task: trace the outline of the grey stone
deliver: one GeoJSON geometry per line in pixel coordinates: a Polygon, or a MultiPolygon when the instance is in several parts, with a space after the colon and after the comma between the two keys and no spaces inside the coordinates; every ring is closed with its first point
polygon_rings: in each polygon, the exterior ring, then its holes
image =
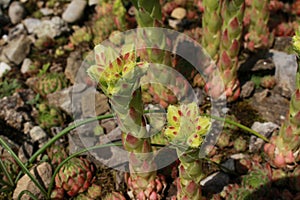
{"type": "MultiPolygon", "coordinates": [[[[275,69],[274,61],[269,57],[267,57],[268,58],[258,60],[253,67],[252,69],[251,67],[251,71],[255,72],[268,70],[270,71],[275,69]]],[[[269,56],[269,54],[267,55],[269,56]]]]}
{"type": "Polygon", "coordinates": [[[11,70],[11,67],[7,64],[4,62],[0,62],[0,77],[4,76],[2,75],[11,70]]]}
{"type": "Polygon", "coordinates": [[[26,122],[23,124],[24,128],[23,131],[25,134],[29,134],[30,130],[34,127],[32,122],[26,122]]]}
{"type": "Polygon", "coordinates": [[[31,156],[32,156],[34,152],[33,151],[34,149],[33,144],[28,142],[24,142],[21,147],[20,149],[19,147],[18,156],[23,163],[26,163],[31,156]]]}
{"type": "Polygon", "coordinates": [[[67,8],[62,15],[63,20],[64,20],[69,23],[73,23],[76,22],[81,19],[84,13],[85,8],[87,5],[87,1],[85,0],[72,0],[72,1],[68,6],[67,8]]]}
{"type": "Polygon", "coordinates": [[[107,97],[105,95],[98,92],[93,92],[95,93],[87,93],[86,95],[82,95],[81,108],[82,106],[82,116],[85,117],[98,116],[103,114],[109,111],[109,106],[107,97]]]}
{"type": "Polygon", "coordinates": [[[73,85],[72,87],[66,88],[62,90],[55,92],[51,94],[47,95],[47,97],[49,104],[53,105],[61,109],[69,115],[72,116],[73,112],[72,111],[71,94],[73,89],[73,85]]]}
{"type": "MultiPolygon", "coordinates": [[[[128,152],[117,146],[111,146],[113,147],[102,148],[92,152],[91,153],[97,161],[109,167],[116,167],[113,169],[117,169],[123,171],[125,170],[125,165],[128,161],[128,152]]],[[[118,128],[113,129],[109,134],[103,135],[100,137],[99,142],[97,145],[106,144],[116,140],[120,140],[121,138],[121,130],[118,128]]]]}
{"type": "Polygon", "coordinates": [[[65,73],[66,78],[68,78],[73,85],[75,83],[75,79],[77,75],[77,73],[81,65],[82,61],[82,56],[80,52],[76,51],[71,53],[67,60],[67,65],[64,73],[65,73]]]}
{"type": "Polygon", "coordinates": [[[33,33],[37,35],[39,38],[47,36],[51,38],[54,38],[61,35],[63,33],[69,31],[69,29],[64,21],[60,17],[54,16],[56,17],[51,18],[51,20],[43,20],[41,24],[35,28],[34,29],[33,33]]]}
{"type": "Polygon", "coordinates": [[[242,98],[246,98],[250,97],[253,93],[255,89],[255,83],[253,81],[249,81],[247,82],[242,86],[241,91],[240,97],[242,98]]]}
{"type": "MultiPolygon", "coordinates": [[[[279,129],[279,127],[277,124],[270,122],[261,123],[259,122],[253,122],[255,123],[251,126],[251,130],[252,129],[257,132],[261,134],[267,138],[270,137],[273,132],[279,129]]],[[[262,146],[264,143],[265,142],[261,139],[257,137],[252,135],[250,138],[249,151],[252,152],[258,151],[262,146]]]]}
{"type": "Polygon", "coordinates": [[[44,16],[48,16],[53,14],[54,13],[53,9],[47,8],[41,8],[40,11],[44,16]]]}
{"type": "Polygon", "coordinates": [[[33,63],[31,59],[27,58],[25,58],[22,64],[21,68],[21,72],[22,74],[26,74],[26,73],[30,72],[31,69],[30,69],[33,63]]]}
{"type": "MultiPolygon", "coordinates": [[[[70,154],[77,152],[82,149],[88,147],[94,146],[99,139],[98,136],[93,135],[93,129],[96,125],[96,122],[91,122],[93,123],[86,124],[76,128],[77,129],[72,130],[68,136],[69,146],[69,150],[70,154]]],[[[77,122],[78,121],[73,122],[76,124],[77,122]]]]}
{"type": "Polygon", "coordinates": [[[106,133],[110,133],[112,131],[117,127],[116,120],[114,119],[105,119],[107,120],[102,120],[101,122],[101,126],[105,129],[106,133]]]}
{"type": "Polygon", "coordinates": [[[289,100],[280,95],[278,91],[275,90],[279,89],[276,87],[272,90],[268,91],[266,96],[266,93],[261,93],[263,94],[258,93],[258,97],[256,93],[255,96],[250,99],[249,104],[253,109],[253,110],[258,112],[258,113],[262,118],[264,120],[268,122],[272,122],[277,124],[281,124],[283,122],[282,120],[282,116],[286,116],[287,113],[289,108],[289,100]],[[264,98],[259,98],[259,96],[263,97],[264,98]]]}
{"type": "Polygon", "coordinates": [[[289,93],[290,94],[286,94],[290,96],[295,90],[296,74],[298,65],[297,64],[297,60],[296,55],[290,55],[286,53],[277,51],[272,51],[273,55],[273,59],[276,67],[275,73],[275,77],[279,87],[284,91],[289,93]]]}
{"type": "Polygon", "coordinates": [[[13,40],[15,38],[19,37],[21,35],[26,35],[27,33],[23,24],[21,24],[21,23],[17,25],[9,30],[8,39],[9,40],[13,40]]]}
{"type": "Polygon", "coordinates": [[[229,159],[227,160],[223,163],[221,165],[227,169],[231,171],[235,171],[235,161],[233,159],[229,159]]]}
{"type": "Polygon", "coordinates": [[[270,94],[270,91],[267,89],[263,90],[262,92],[256,93],[254,94],[254,98],[255,98],[257,102],[261,102],[265,100],[270,94]]]}
{"type": "Polygon", "coordinates": [[[29,34],[33,33],[35,29],[41,25],[42,23],[42,21],[38,19],[34,18],[25,18],[27,19],[23,20],[23,23],[29,34]]]}
{"type": "Polygon", "coordinates": [[[88,4],[89,6],[98,5],[99,3],[99,1],[97,0],[88,0],[88,4]]]}
{"type": "Polygon", "coordinates": [[[230,179],[229,175],[223,172],[216,172],[201,180],[200,184],[204,187],[205,190],[210,192],[213,193],[218,193],[222,191],[223,187],[229,184],[230,179]]]}
{"type": "Polygon", "coordinates": [[[15,93],[11,96],[0,99],[0,119],[5,120],[6,124],[22,132],[24,127],[23,128],[24,123],[29,122],[31,122],[31,117],[29,112],[26,112],[26,106],[27,108],[26,101],[27,101],[34,98],[35,94],[32,90],[28,89],[29,90],[23,90],[17,93],[15,93]]]}
{"type": "Polygon", "coordinates": [[[0,58],[4,58],[8,60],[10,62],[17,65],[21,64],[28,54],[29,54],[30,50],[30,46],[32,42],[27,36],[23,35],[22,35],[17,38],[9,42],[7,46],[3,47],[3,48],[0,54],[0,58]]]}
{"type": "Polygon", "coordinates": [[[39,143],[43,142],[47,139],[47,135],[45,131],[40,127],[38,126],[34,126],[30,131],[29,133],[31,138],[33,142],[39,142],[39,143]]]}
{"type": "Polygon", "coordinates": [[[14,2],[10,4],[8,11],[8,14],[10,19],[12,23],[12,24],[16,24],[22,21],[22,20],[25,16],[25,9],[21,3],[17,1],[14,1],[14,2]]]}
{"type": "MultiPolygon", "coordinates": [[[[18,182],[15,190],[13,194],[13,199],[17,199],[19,194],[23,191],[26,190],[30,191],[33,194],[39,199],[43,199],[44,198],[43,194],[28,176],[29,175],[24,175],[18,182]]],[[[42,163],[37,166],[33,168],[35,169],[30,170],[31,174],[39,180],[41,180],[43,184],[46,188],[48,188],[51,180],[52,172],[52,168],[50,164],[45,162],[42,163]]],[[[31,198],[27,195],[23,195],[22,198],[22,200],[28,200],[31,198]]]]}

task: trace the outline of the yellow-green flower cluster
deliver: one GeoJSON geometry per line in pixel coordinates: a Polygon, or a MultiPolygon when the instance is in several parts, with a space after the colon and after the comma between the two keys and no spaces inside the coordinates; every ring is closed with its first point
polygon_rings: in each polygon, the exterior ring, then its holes
{"type": "Polygon", "coordinates": [[[207,133],[211,125],[210,119],[206,117],[200,116],[199,109],[196,103],[191,103],[189,104],[183,104],[179,106],[175,106],[171,105],[168,107],[167,118],[168,122],[168,126],[164,132],[165,136],[172,142],[170,143],[176,143],[180,145],[186,145],[192,148],[198,148],[202,144],[204,135],[207,133]]]}
{"type": "Polygon", "coordinates": [[[90,77],[97,81],[100,87],[106,95],[111,96],[117,93],[121,90],[126,90],[126,88],[122,88],[122,84],[125,82],[132,83],[139,79],[146,71],[148,67],[148,63],[142,62],[137,62],[135,52],[134,50],[128,51],[117,53],[114,49],[110,48],[105,48],[101,45],[95,46],[95,56],[96,64],[91,66],[87,71],[90,77]],[[123,81],[127,79],[129,81],[123,81]]]}

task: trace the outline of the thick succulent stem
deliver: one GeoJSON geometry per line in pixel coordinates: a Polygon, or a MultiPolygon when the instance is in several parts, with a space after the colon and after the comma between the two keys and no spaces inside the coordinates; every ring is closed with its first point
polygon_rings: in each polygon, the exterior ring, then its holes
{"type": "MultiPolygon", "coordinates": [[[[103,46],[97,46],[95,49],[96,65],[91,66],[88,70],[89,75],[94,79],[99,82],[99,85],[103,92],[109,97],[112,108],[114,110],[118,123],[122,132],[122,138],[124,149],[129,152],[129,159],[130,177],[127,178],[127,182],[132,198],[139,199],[148,199],[154,196],[158,199],[160,199],[159,191],[160,193],[163,188],[158,184],[162,185],[161,180],[156,173],[156,167],[153,160],[152,147],[151,149],[150,140],[145,126],[146,124],[144,118],[140,81],[141,77],[145,75],[149,66],[149,64],[145,62],[137,62],[135,52],[132,50],[128,52],[121,52],[123,51],[129,50],[124,47],[118,56],[112,48],[103,48],[103,46]]],[[[127,46],[131,49],[134,47],[127,46]]]]}
{"type": "Polygon", "coordinates": [[[223,1],[217,0],[203,0],[203,4],[204,10],[202,21],[203,30],[202,43],[203,48],[205,48],[209,55],[216,61],[218,60],[219,55],[218,53],[220,44],[221,34],[222,21],[221,16],[221,2],[223,1]]]}
{"type": "Polygon", "coordinates": [[[178,199],[187,199],[196,200],[202,199],[200,182],[204,175],[202,169],[202,161],[199,157],[199,148],[203,141],[204,136],[210,128],[211,124],[209,119],[201,116],[200,117],[198,107],[195,103],[191,103],[186,105],[184,104],[178,107],[170,105],[168,108],[167,118],[168,122],[168,126],[164,132],[165,136],[169,139],[170,143],[174,145],[177,151],[177,154],[181,163],[179,166],[179,177],[177,181],[177,185],[178,189],[177,196],[178,199]]]}
{"type": "Polygon", "coordinates": [[[270,1],[268,0],[248,0],[250,1],[246,1],[246,7],[244,19],[244,23],[247,28],[248,25],[248,30],[246,36],[245,34],[246,48],[251,51],[255,51],[259,49],[267,49],[271,44],[273,40],[273,33],[269,31],[268,24],[270,12],[269,9],[269,5],[270,1]]]}
{"type": "Polygon", "coordinates": [[[177,194],[177,198],[179,199],[200,200],[202,199],[202,192],[200,182],[204,177],[205,176],[202,171],[202,164],[203,160],[199,158],[199,149],[194,149],[194,150],[187,152],[189,153],[177,151],[177,153],[179,156],[180,164],[178,168],[179,168],[179,177],[177,180],[177,187],[178,189],[177,194]]]}
{"type": "Polygon", "coordinates": [[[112,32],[116,30],[125,30],[127,26],[125,19],[126,17],[126,11],[122,4],[121,0],[116,0],[112,3],[107,3],[103,2],[101,5],[97,5],[95,9],[96,10],[96,14],[94,17],[93,22],[92,31],[94,38],[94,44],[98,44],[102,42],[108,38],[111,33],[112,32]]]}
{"type": "MultiPolygon", "coordinates": [[[[291,97],[290,106],[289,112],[285,121],[281,127],[278,135],[273,135],[269,143],[264,146],[264,150],[269,158],[272,165],[279,168],[284,168],[288,166],[292,166],[296,164],[300,159],[300,138],[299,140],[300,134],[300,75],[300,71],[299,67],[300,63],[298,58],[298,70],[296,76],[296,90],[291,97]]],[[[300,34],[299,30],[293,38],[293,47],[299,58],[300,54],[300,34]]]]}
{"type": "Polygon", "coordinates": [[[241,39],[243,27],[243,19],[245,6],[243,0],[234,0],[228,1],[228,0],[223,2],[222,11],[221,13],[223,21],[221,38],[220,51],[220,57],[217,63],[221,73],[225,88],[226,95],[228,101],[232,101],[236,100],[239,96],[240,90],[239,82],[237,77],[238,63],[238,56],[240,49],[241,43],[241,39]]]}
{"type": "MultiPolygon", "coordinates": [[[[231,0],[209,1],[204,0],[203,3],[204,8],[203,25],[203,35],[202,44],[212,59],[214,59],[218,66],[223,83],[214,80],[216,78],[211,78],[212,82],[207,84],[207,90],[211,91],[211,94],[217,94],[217,98],[224,90],[228,101],[235,101],[239,96],[240,91],[239,82],[237,78],[238,62],[238,55],[240,50],[243,27],[243,19],[245,7],[245,4],[243,0],[231,0]],[[221,85],[224,84],[225,88],[221,85]]],[[[212,72],[211,77],[217,76],[212,72]]]]}

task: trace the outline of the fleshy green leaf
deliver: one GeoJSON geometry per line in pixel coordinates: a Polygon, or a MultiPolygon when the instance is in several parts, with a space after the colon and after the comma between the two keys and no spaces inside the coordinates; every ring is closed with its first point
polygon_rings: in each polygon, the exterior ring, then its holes
{"type": "Polygon", "coordinates": [[[151,17],[157,19],[161,19],[162,17],[160,1],[158,0],[139,0],[138,2],[138,6],[139,8],[143,8],[145,11],[149,13],[151,17]]]}

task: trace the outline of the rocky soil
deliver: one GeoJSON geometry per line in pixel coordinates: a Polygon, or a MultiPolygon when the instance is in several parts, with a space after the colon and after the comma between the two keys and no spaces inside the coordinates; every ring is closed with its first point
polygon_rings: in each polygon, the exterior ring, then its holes
{"type": "MultiPolygon", "coordinates": [[[[64,128],[75,123],[74,119],[85,118],[111,113],[110,105],[106,96],[100,91],[92,91],[85,85],[76,84],[77,73],[87,53],[91,51],[97,42],[107,38],[112,31],[119,28],[108,25],[102,19],[104,15],[99,0],[52,0],[48,1],[40,0],[0,0],[0,135],[10,146],[24,163],[51,138],[64,128]],[[91,99],[85,96],[91,94],[91,99]]],[[[278,130],[285,118],[288,110],[290,97],[295,88],[295,76],[297,68],[296,56],[291,53],[291,38],[295,25],[282,18],[280,23],[274,21],[275,39],[271,49],[256,54],[250,53],[245,50],[241,53],[239,76],[242,87],[240,98],[237,102],[227,104],[226,111],[230,117],[268,137],[278,130]],[[268,76],[272,78],[273,84],[264,85],[263,79],[268,76]],[[286,26],[280,29],[281,22],[286,26]]],[[[207,163],[207,171],[208,177],[202,181],[204,188],[204,194],[210,195],[222,191],[223,187],[236,181],[242,172],[240,161],[256,159],[259,163],[262,159],[260,150],[264,142],[238,129],[231,131],[223,131],[215,148],[215,154],[210,155],[210,158],[233,173],[228,173],[222,167],[207,163]],[[240,148],[234,147],[237,137],[245,141],[245,147],[240,148]]],[[[96,144],[121,140],[115,119],[107,119],[97,124],[97,130],[84,126],[73,130],[66,136],[57,141],[56,145],[62,145],[69,155],[85,147],[85,143],[96,144]]],[[[97,157],[85,154],[96,166],[96,181],[102,188],[102,196],[115,191],[125,192],[125,186],[122,172],[108,168],[102,163],[122,163],[121,168],[127,168],[126,163],[120,162],[119,158],[123,156],[118,150],[107,148],[97,157]]],[[[189,10],[176,1],[178,5],[167,16],[165,20],[166,26],[179,31],[184,31],[198,40],[201,33],[197,27],[200,23],[201,14],[196,7],[190,12],[195,12],[196,16],[191,21],[187,15],[189,10]]],[[[16,199],[19,193],[24,190],[28,190],[41,199],[42,195],[39,190],[27,176],[23,176],[17,183],[15,188],[10,194],[2,193],[1,199],[11,198],[16,199]]],[[[47,187],[54,168],[47,162],[40,162],[48,159],[46,153],[40,157],[31,170],[37,172],[43,184],[47,187]]],[[[130,6],[127,10],[128,29],[136,26],[130,6]]],[[[176,193],[170,177],[170,185],[166,193],[167,199],[176,193]]],[[[291,195],[296,197],[296,192],[290,191],[291,195]]],[[[286,7],[293,4],[286,3],[286,7]]],[[[285,12],[281,15],[287,17],[285,12]]],[[[1,149],[2,155],[5,150],[1,149]]]]}

